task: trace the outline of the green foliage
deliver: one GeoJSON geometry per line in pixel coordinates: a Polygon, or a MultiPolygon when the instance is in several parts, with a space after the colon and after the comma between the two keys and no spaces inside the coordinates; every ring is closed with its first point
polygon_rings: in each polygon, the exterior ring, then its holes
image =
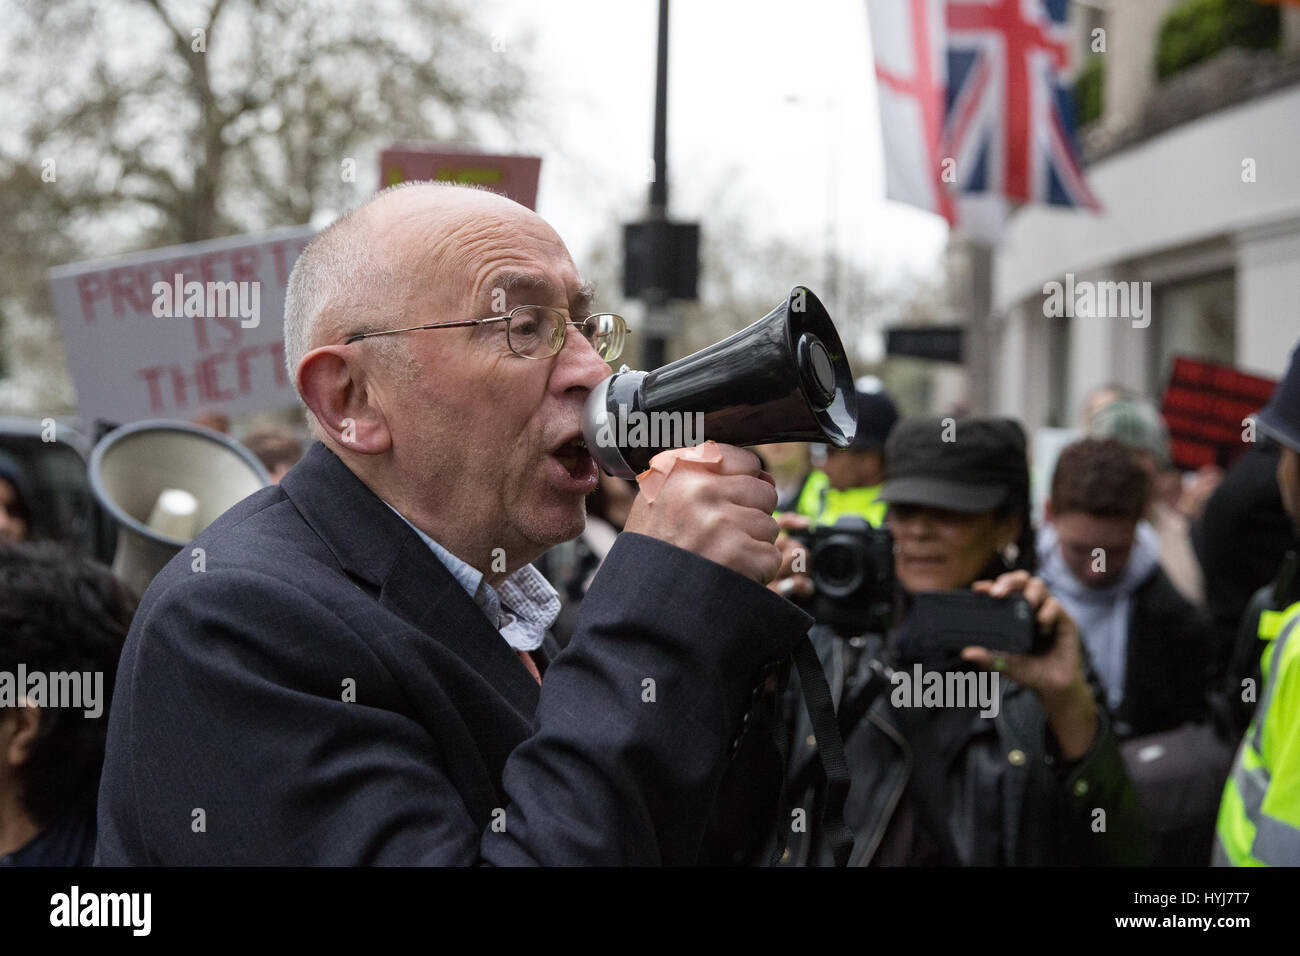
{"type": "Polygon", "coordinates": [[[1229,47],[1242,47],[1252,49],[1276,49],[1281,39],[1279,7],[1257,3],[1252,0],[1185,0],[1168,14],[1161,27],[1157,51],[1157,75],[1162,80],[1229,47]]]}
{"type": "Polygon", "coordinates": [[[1077,122],[1081,126],[1091,123],[1100,118],[1103,106],[1102,96],[1104,75],[1103,58],[1099,56],[1093,56],[1078,74],[1073,91],[1077,122]]]}

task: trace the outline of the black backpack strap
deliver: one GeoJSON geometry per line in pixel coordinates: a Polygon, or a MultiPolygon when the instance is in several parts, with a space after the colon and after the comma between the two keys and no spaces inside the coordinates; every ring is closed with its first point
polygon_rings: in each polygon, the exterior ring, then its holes
{"type": "MultiPolygon", "coordinates": [[[[826,739],[832,748],[843,754],[843,743],[866,714],[880,693],[889,687],[891,669],[873,657],[865,674],[856,681],[849,679],[838,707],[834,712],[839,737],[813,728],[818,745],[817,755],[799,764],[792,774],[787,771],[781,806],[780,820],[789,818],[789,800],[794,794],[816,793],[822,806],[827,803],[825,783],[830,779],[821,760],[821,743],[826,739]]],[[[774,850],[770,864],[778,865],[785,845],[783,840],[774,850]]],[[[843,803],[839,801],[829,820],[843,819],[842,809],[843,803]]],[[[804,703],[812,722],[814,707],[804,703]]],[[[782,740],[778,747],[784,751],[789,749],[787,741],[782,740]]],[[[804,701],[809,700],[806,683],[802,688],[804,701]]],[[[801,667],[800,678],[810,667],[801,667]]],[[[851,674],[857,669],[852,665],[847,668],[851,674]]],[[[830,843],[829,831],[822,836],[830,843]]],[[[824,672],[821,681],[814,681],[821,684],[825,681],[824,672]]],[[[826,695],[832,695],[827,684],[826,695]]],[[[791,720],[793,715],[788,713],[787,720],[791,720]]]]}
{"type": "Polygon", "coordinates": [[[796,647],[793,655],[811,724],[817,743],[817,754],[826,779],[821,811],[821,829],[830,848],[836,866],[847,866],[853,847],[852,833],[844,822],[843,813],[849,790],[850,781],[843,743],[830,689],[818,655],[809,638],[805,635],[796,647]]]}

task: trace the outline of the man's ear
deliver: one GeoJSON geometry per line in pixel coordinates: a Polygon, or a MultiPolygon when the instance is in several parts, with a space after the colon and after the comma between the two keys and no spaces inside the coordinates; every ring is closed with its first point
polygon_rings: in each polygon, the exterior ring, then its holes
{"type": "Polygon", "coordinates": [[[347,346],[330,345],[318,348],[308,353],[299,364],[297,382],[300,393],[322,429],[338,446],[364,454],[383,454],[391,448],[392,438],[375,382],[356,353],[347,346]]]}
{"type": "Polygon", "coordinates": [[[0,736],[4,743],[3,760],[11,767],[17,767],[27,762],[31,755],[32,749],[40,728],[40,708],[31,706],[7,708],[4,713],[4,731],[0,736]]]}
{"type": "Polygon", "coordinates": [[[1051,501],[1048,497],[1044,502],[1044,520],[1048,523],[1054,523],[1054,519],[1051,501]]]}

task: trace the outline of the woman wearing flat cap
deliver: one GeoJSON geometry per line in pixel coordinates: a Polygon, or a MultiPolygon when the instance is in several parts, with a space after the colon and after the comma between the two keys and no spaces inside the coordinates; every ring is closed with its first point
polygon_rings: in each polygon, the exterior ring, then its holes
{"type": "MultiPolygon", "coordinates": [[[[1077,627],[1032,571],[1034,552],[1029,524],[1029,479],[1023,430],[1011,419],[905,419],[895,427],[885,447],[887,478],[879,495],[888,505],[886,525],[893,535],[898,607],[890,633],[844,636],[816,626],[813,634],[836,700],[852,782],[844,817],[855,838],[850,865],[967,865],[1142,864],[1149,861],[1149,841],[1110,724],[1081,652],[1077,627]],[[952,588],[999,596],[1019,593],[1027,600],[1048,649],[1035,654],[1014,654],[972,645],[955,654],[937,652],[931,635],[911,625],[916,594],[952,588]],[[981,678],[989,699],[960,704],[953,693],[917,706],[919,695],[899,691],[918,676],[971,688],[981,678]],[[871,698],[866,679],[884,665],[891,681],[871,698]]],[[[814,825],[805,833],[790,833],[783,862],[797,865],[829,862],[829,853],[814,825]]],[[[807,724],[796,722],[789,777],[797,786],[818,776],[807,771],[817,744],[807,724]]],[[[816,791],[792,792],[790,806],[816,806],[816,791]]]]}

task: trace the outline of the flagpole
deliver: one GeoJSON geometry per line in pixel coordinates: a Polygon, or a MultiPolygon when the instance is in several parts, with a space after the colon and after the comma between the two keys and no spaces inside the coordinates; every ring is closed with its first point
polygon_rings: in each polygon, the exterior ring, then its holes
{"type": "Polygon", "coordinates": [[[993,245],[967,236],[965,240],[969,250],[968,259],[970,263],[969,280],[970,285],[966,299],[968,304],[964,356],[967,373],[967,402],[970,415],[985,416],[993,414],[993,349],[990,339],[994,332],[991,319],[993,291],[993,245]]]}

